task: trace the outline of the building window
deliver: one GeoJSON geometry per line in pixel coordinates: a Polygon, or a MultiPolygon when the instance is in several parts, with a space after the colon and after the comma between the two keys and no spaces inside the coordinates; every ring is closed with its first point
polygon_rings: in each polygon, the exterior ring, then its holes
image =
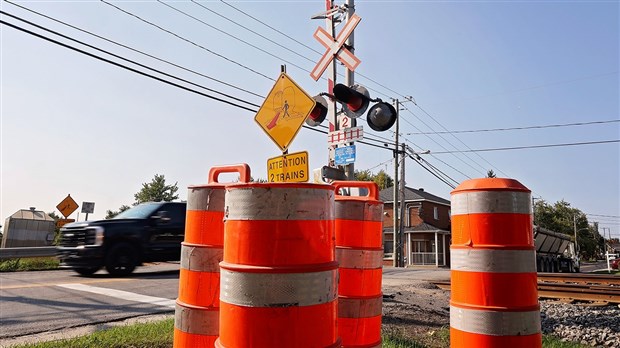
{"type": "Polygon", "coordinates": [[[434,207],[433,210],[434,219],[436,220],[440,220],[439,219],[438,207],[434,207]]]}

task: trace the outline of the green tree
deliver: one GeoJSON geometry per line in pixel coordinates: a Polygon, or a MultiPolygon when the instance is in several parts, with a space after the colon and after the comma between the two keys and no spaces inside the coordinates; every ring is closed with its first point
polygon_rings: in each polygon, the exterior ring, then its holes
{"type": "Polygon", "coordinates": [[[534,224],[550,230],[568,235],[574,237],[576,228],[577,232],[577,243],[581,256],[585,258],[590,258],[595,256],[601,243],[599,234],[595,225],[590,225],[585,214],[581,210],[571,207],[570,203],[563,200],[559,201],[552,205],[543,200],[538,200],[534,205],[534,224]]]}
{"type": "Polygon", "coordinates": [[[117,211],[107,210],[106,213],[105,219],[112,219],[112,218],[126,210],[130,209],[130,206],[125,205],[121,205],[117,211]]]}
{"type": "Polygon", "coordinates": [[[58,245],[60,236],[60,228],[59,228],[57,223],[59,219],[61,219],[62,218],[58,215],[53,211],[49,213],[46,214],[54,220],[54,239],[52,243],[52,245],[58,245]]]}
{"type": "Polygon", "coordinates": [[[380,170],[377,174],[373,174],[370,170],[358,171],[356,170],[354,175],[356,180],[361,181],[371,181],[375,182],[378,186],[380,190],[390,187],[394,186],[394,181],[384,170],[380,170]]]}
{"type": "Polygon", "coordinates": [[[155,175],[151,182],[142,184],[142,189],[134,195],[135,200],[134,205],[146,202],[160,202],[162,201],[169,202],[179,198],[177,193],[178,189],[177,182],[172,185],[166,185],[165,179],[164,175],[155,174],[155,175]]]}
{"type": "Polygon", "coordinates": [[[487,170],[487,178],[496,178],[496,175],[493,170],[489,170],[488,172],[487,170]]]}

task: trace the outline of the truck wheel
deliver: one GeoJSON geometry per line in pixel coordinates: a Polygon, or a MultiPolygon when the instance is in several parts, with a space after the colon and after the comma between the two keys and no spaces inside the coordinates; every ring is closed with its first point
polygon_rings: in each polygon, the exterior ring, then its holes
{"type": "Polygon", "coordinates": [[[108,273],[114,276],[125,276],[132,273],[136,266],[137,262],[135,249],[129,244],[125,243],[121,243],[114,246],[110,249],[106,257],[105,266],[108,273]]]}
{"type": "Polygon", "coordinates": [[[89,276],[92,275],[97,272],[100,268],[101,267],[94,267],[90,268],[74,268],[74,271],[81,275],[85,276],[89,276]]]}

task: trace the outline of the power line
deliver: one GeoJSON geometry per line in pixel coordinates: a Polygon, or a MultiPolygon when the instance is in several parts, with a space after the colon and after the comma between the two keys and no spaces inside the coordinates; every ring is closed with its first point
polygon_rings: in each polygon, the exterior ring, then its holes
{"type": "Polygon", "coordinates": [[[602,124],[609,123],[620,122],[620,120],[608,120],[604,121],[600,121],[584,122],[561,124],[544,125],[532,126],[519,127],[503,128],[485,129],[471,130],[464,130],[432,132],[421,132],[405,133],[408,135],[425,135],[440,134],[463,133],[471,133],[486,132],[505,131],[520,130],[549,128],[560,127],[579,126],[597,124],[602,124]]]}
{"type": "Polygon", "coordinates": [[[586,215],[593,216],[601,217],[616,218],[620,219],[620,216],[612,215],[606,215],[592,214],[586,213],[586,215]]]}
{"type": "Polygon", "coordinates": [[[234,64],[254,73],[267,79],[275,82],[275,79],[270,77],[242,64],[231,59],[223,55],[213,51],[195,42],[185,38],[177,34],[158,25],[140,17],[140,16],[134,14],[104,0],[99,0],[102,2],[120,11],[141,21],[150,25],[175,37],[193,45],[199,48],[216,56],[234,64]]]}
{"type": "Polygon", "coordinates": [[[236,101],[257,107],[261,106],[241,99],[204,86],[192,82],[153,68],[110,52],[65,35],[19,17],[0,10],[0,13],[23,22],[40,29],[77,43],[103,53],[107,54],[111,56],[136,65],[146,69],[160,74],[186,83],[221,95],[236,101]]]}
{"type": "MultiPolygon", "coordinates": [[[[296,55],[302,58],[314,63],[314,61],[306,56],[299,53],[285,46],[280,43],[265,36],[237,22],[217,12],[194,0],[191,0],[191,2],[212,13],[240,27],[268,41],[296,55]]],[[[209,25],[211,27],[218,31],[223,32],[222,31],[209,25]]],[[[158,2],[162,2],[161,0],[157,0],[158,2]]],[[[228,33],[225,34],[229,35],[228,33]]]]}
{"type": "Polygon", "coordinates": [[[75,26],[53,17],[41,13],[21,5],[12,2],[8,0],[3,0],[12,5],[63,25],[87,34],[105,41],[132,51],[142,55],[167,64],[218,83],[255,96],[260,98],[264,98],[264,96],[237,86],[212,77],[188,68],[179,65],[164,59],[155,56],[129,46],[107,38],[84,29],[75,26]]]}
{"type": "Polygon", "coordinates": [[[447,185],[453,188],[455,188],[457,187],[453,185],[449,182],[443,177],[434,172],[430,169],[425,166],[419,161],[417,159],[410,155],[407,156],[417,163],[423,168],[431,174],[447,185]]]}
{"type": "Polygon", "coordinates": [[[455,151],[433,152],[431,153],[436,154],[448,154],[468,152],[479,152],[502,151],[509,150],[532,149],[537,148],[560,147],[570,146],[591,145],[596,144],[615,143],[620,142],[620,140],[604,140],[602,141],[583,142],[575,143],[554,144],[540,145],[525,146],[500,148],[480,149],[469,150],[455,151]]]}
{"type": "MultiPolygon", "coordinates": [[[[160,0],[156,1],[172,9],[209,27],[217,31],[237,40],[268,55],[274,58],[279,59],[286,63],[298,68],[298,69],[303,70],[310,72],[304,68],[289,61],[285,60],[278,56],[244,40],[214,26],[171,5],[163,2],[160,0]]],[[[104,2],[106,0],[100,0],[104,2]]]]}
{"type": "Polygon", "coordinates": [[[279,30],[275,28],[255,17],[249,14],[234,6],[223,0],[219,0],[223,3],[237,11],[258,22],[278,33],[303,46],[312,51],[320,55],[322,55],[323,54],[319,51],[314,49],[298,40],[279,30]]]}
{"type": "Polygon", "coordinates": [[[105,62],[127,70],[139,74],[176,87],[217,101],[249,111],[255,112],[257,111],[224,99],[217,97],[195,90],[161,78],[113,61],[94,54],[72,46],[29,30],[7,22],[1,19],[0,20],[0,24],[2,24],[23,32],[66,48],[105,62]]]}
{"type": "MultiPolygon", "coordinates": [[[[428,116],[445,130],[447,131],[447,128],[433,117],[433,116],[420,106],[414,101],[414,105],[415,105],[424,113],[428,116]]],[[[498,168],[497,168],[487,160],[477,153],[474,154],[477,156],[488,164],[493,168],[494,168],[507,177],[509,177],[509,175],[505,173],[498,168]]],[[[455,135],[451,134],[452,136],[462,144],[469,150],[471,150],[471,148],[455,135]]],[[[480,164],[474,161],[477,165],[478,164],[481,168],[486,169],[480,165],[480,164]]],[[[441,138],[444,139],[443,136],[440,135],[441,138]]],[[[432,128],[430,129],[434,131],[432,128]]],[[[453,145],[455,148],[457,147],[453,145]]],[[[471,158],[467,156],[467,157],[471,159],[471,158]]]]}
{"type": "MultiPolygon", "coordinates": [[[[441,143],[437,141],[428,135],[426,135],[427,138],[445,150],[446,150],[446,152],[450,153],[448,149],[441,143]]],[[[477,169],[463,159],[453,154],[455,158],[471,168],[475,171],[479,171],[477,169]]],[[[417,118],[424,124],[428,127],[433,129],[429,126],[409,109],[405,107],[404,106],[404,110],[409,112],[411,114],[417,118]]],[[[410,125],[415,129],[419,129],[418,130],[420,129],[412,123],[407,119],[403,117],[404,118],[401,119],[410,125]]],[[[446,140],[447,143],[450,143],[446,139],[442,137],[442,139],[446,140]]],[[[455,148],[456,148],[452,143],[451,145],[455,148]]],[[[472,162],[476,162],[474,161],[472,160],[472,162]]]]}

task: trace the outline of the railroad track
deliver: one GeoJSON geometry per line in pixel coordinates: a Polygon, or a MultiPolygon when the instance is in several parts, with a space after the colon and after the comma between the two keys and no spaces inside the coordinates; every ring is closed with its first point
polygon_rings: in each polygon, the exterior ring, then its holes
{"type": "MultiPolygon", "coordinates": [[[[620,304],[620,277],[616,276],[601,275],[542,273],[538,275],[538,292],[539,298],[548,298],[594,302],[603,304],[608,303],[615,303],[620,304]]],[[[450,290],[450,282],[432,282],[438,287],[445,290],[450,290]]]]}

